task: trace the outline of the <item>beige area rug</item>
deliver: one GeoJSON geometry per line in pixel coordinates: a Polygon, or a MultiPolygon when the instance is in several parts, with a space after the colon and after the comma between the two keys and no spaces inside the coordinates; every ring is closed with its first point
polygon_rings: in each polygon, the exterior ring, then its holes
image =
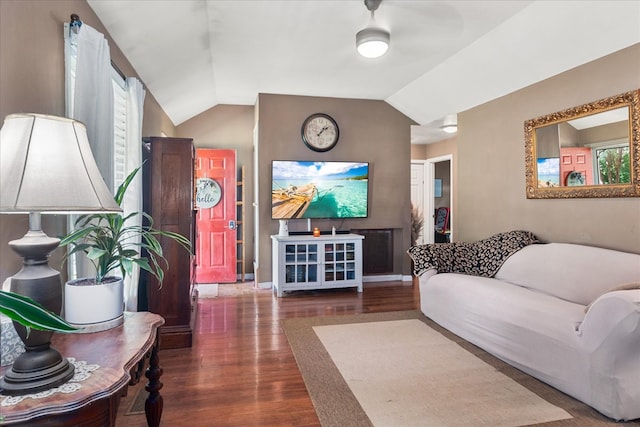
{"type": "Polygon", "coordinates": [[[417,311],[408,311],[282,320],[282,325],[290,344],[322,426],[403,426],[521,426],[528,425],[551,426],[569,426],[640,425],[640,423],[615,423],[584,404],[521,372],[442,328],[417,311]]]}
{"type": "Polygon", "coordinates": [[[567,412],[547,402],[432,329],[417,319],[323,326],[313,328],[354,395],[375,426],[464,426],[468,425],[487,426],[519,426],[571,418],[567,412]]]}

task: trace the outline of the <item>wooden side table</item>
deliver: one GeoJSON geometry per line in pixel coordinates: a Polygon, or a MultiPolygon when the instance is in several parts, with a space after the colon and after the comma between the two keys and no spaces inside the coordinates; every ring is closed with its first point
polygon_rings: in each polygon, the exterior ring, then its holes
{"type": "MultiPolygon", "coordinates": [[[[89,364],[100,365],[89,378],[79,383],[81,388],[71,393],[56,393],[44,398],[27,398],[16,404],[9,406],[0,406],[0,413],[3,417],[0,426],[114,426],[122,393],[131,381],[131,371],[150,351],[150,365],[144,374],[149,381],[145,388],[149,393],[145,406],[148,426],[159,426],[163,404],[163,399],[159,392],[163,385],[159,380],[162,373],[159,363],[158,352],[158,328],[164,323],[164,319],[159,315],[147,312],[126,312],[123,325],[106,331],[86,334],[54,334],[52,345],[65,357],[71,357],[89,364]]],[[[3,367],[0,371],[1,376],[11,367],[3,367]]]]}

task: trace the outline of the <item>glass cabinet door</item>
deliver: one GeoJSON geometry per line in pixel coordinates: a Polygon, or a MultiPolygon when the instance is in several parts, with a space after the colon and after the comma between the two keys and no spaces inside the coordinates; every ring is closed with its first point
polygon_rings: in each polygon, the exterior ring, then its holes
{"type": "Polygon", "coordinates": [[[306,283],[318,281],[318,244],[285,244],[285,283],[306,283]]]}
{"type": "Polygon", "coordinates": [[[355,280],[356,276],[356,267],[355,260],[356,256],[355,251],[356,251],[355,247],[355,243],[352,242],[345,245],[345,258],[346,262],[345,275],[346,280],[355,280]]]}
{"type": "Polygon", "coordinates": [[[324,280],[333,282],[337,281],[356,280],[356,265],[355,261],[356,255],[356,250],[355,243],[351,242],[345,243],[326,243],[324,246],[324,280]]]}

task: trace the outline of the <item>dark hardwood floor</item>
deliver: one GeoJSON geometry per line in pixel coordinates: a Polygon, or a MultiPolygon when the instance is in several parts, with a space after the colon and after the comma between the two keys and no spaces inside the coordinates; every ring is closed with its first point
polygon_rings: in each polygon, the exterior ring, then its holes
{"type": "MultiPolygon", "coordinates": [[[[277,299],[270,290],[243,291],[235,295],[199,300],[197,324],[192,347],[187,349],[160,350],[160,359],[163,370],[161,393],[164,399],[162,426],[319,426],[319,422],[290,348],[280,325],[282,319],[298,317],[330,316],[415,309],[419,308],[418,285],[410,282],[379,282],[364,284],[364,293],[358,293],[353,289],[296,292],[277,299]]],[[[138,389],[144,386],[144,379],[121,401],[116,427],[146,426],[144,415],[125,415],[138,389]]],[[[242,285],[250,288],[252,283],[242,285]]]]}

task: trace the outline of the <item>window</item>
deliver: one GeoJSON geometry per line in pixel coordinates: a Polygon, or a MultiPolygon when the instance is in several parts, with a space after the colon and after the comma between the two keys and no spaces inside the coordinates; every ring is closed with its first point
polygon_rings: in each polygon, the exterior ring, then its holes
{"type": "Polygon", "coordinates": [[[597,169],[598,173],[596,175],[597,183],[604,184],[630,183],[630,170],[629,145],[626,143],[612,146],[596,148],[594,149],[597,169]]]}
{"type": "Polygon", "coordinates": [[[120,74],[118,70],[112,67],[112,78],[114,98],[114,121],[113,164],[113,188],[116,189],[124,180],[130,171],[126,171],[126,146],[127,102],[127,96],[126,81],[120,74]]]}

